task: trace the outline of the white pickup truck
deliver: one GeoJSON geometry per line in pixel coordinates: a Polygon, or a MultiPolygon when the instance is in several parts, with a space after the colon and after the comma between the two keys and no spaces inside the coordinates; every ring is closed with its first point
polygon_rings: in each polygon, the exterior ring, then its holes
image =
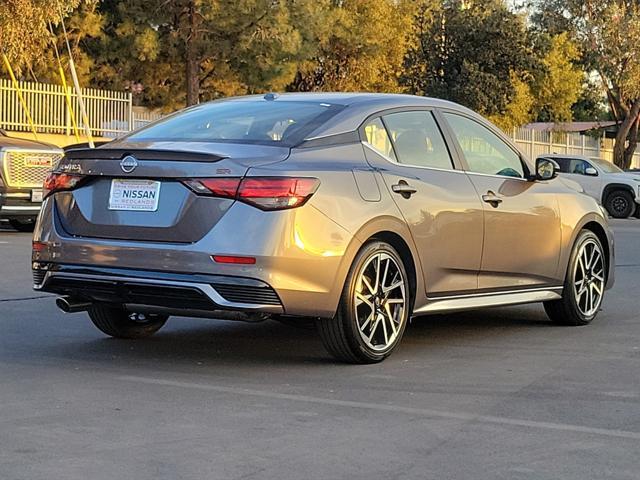
{"type": "Polygon", "coordinates": [[[610,215],[615,218],[627,218],[635,213],[639,209],[640,201],[640,174],[623,171],[611,162],[605,160],[572,155],[554,154],[540,155],[539,158],[547,158],[556,161],[560,167],[559,176],[569,178],[582,186],[586,194],[593,197],[602,204],[610,215]]]}

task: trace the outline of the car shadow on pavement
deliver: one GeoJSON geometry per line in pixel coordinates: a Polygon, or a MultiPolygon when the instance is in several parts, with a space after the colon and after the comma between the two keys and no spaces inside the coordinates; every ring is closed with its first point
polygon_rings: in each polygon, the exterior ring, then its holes
{"type": "MultiPolygon", "coordinates": [[[[259,365],[285,366],[296,365],[340,366],[325,351],[315,330],[294,328],[271,321],[255,324],[248,324],[237,322],[172,318],[163,329],[151,338],[139,340],[121,340],[103,337],[90,340],[66,336],[65,341],[55,345],[48,343],[45,354],[70,359],[103,363],[108,362],[114,366],[149,366],[174,369],[195,366],[211,366],[232,364],[240,366],[259,365]]],[[[493,346],[510,336],[517,338],[525,335],[533,329],[550,328],[552,324],[547,320],[543,310],[536,308],[512,308],[505,308],[416,318],[408,327],[398,352],[391,356],[387,362],[400,358],[418,358],[432,347],[443,348],[465,344],[479,345],[484,342],[493,346]]]]}

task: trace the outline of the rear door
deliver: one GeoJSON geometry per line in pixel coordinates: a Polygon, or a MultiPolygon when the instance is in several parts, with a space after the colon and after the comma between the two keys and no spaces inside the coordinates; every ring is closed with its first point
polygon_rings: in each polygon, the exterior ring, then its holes
{"type": "Polygon", "coordinates": [[[68,152],[59,167],[59,171],[86,175],[86,179],[80,188],[55,195],[57,219],[61,228],[70,235],[95,238],[180,243],[191,243],[200,240],[224,215],[233,203],[233,199],[199,195],[190,185],[189,179],[225,177],[239,178],[245,175],[249,167],[281,161],[287,158],[290,149],[276,146],[191,142],[183,144],[176,142],[129,143],[125,146],[68,152]]]}
{"type": "Polygon", "coordinates": [[[479,289],[498,289],[526,287],[554,283],[559,261],[561,238],[561,228],[558,201],[553,187],[550,182],[527,181],[527,168],[517,151],[513,148],[493,129],[468,116],[455,112],[445,112],[443,115],[457,141],[457,146],[466,164],[467,173],[483,201],[484,215],[484,235],[481,271],[479,277],[479,289]]]}
{"type": "Polygon", "coordinates": [[[384,114],[370,119],[362,129],[361,134],[364,141],[367,160],[380,171],[392,196],[402,213],[409,227],[420,256],[421,267],[426,280],[426,294],[434,296],[441,294],[467,291],[477,289],[477,277],[480,266],[482,246],[483,215],[480,200],[469,178],[460,170],[456,170],[453,160],[433,113],[427,110],[411,110],[384,114]]]}

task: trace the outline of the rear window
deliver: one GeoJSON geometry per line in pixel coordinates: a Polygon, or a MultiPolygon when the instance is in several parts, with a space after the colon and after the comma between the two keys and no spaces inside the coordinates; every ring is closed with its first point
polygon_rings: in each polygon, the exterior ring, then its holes
{"type": "Polygon", "coordinates": [[[128,136],[127,140],[138,141],[192,141],[265,144],[291,146],[300,142],[310,133],[345,107],[344,106],[324,103],[284,101],[279,100],[265,101],[219,101],[195,106],[160,120],[128,136]]]}

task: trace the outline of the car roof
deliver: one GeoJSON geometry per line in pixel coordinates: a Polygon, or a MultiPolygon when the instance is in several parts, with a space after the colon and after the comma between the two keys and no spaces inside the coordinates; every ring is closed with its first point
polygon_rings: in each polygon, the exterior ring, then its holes
{"type": "Polygon", "coordinates": [[[341,105],[347,107],[309,135],[307,139],[317,138],[345,133],[356,130],[365,118],[381,111],[396,108],[427,107],[438,108],[445,108],[463,112],[471,116],[481,119],[479,115],[471,110],[456,103],[435,98],[404,94],[349,92],[291,92],[291,93],[252,95],[226,98],[217,101],[245,102],[252,101],[261,101],[314,102],[341,105]]]}
{"type": "Polygon", "coordinates": [[[410,104],[434,106],[439,105],[460,106],[455,103],[430,97],[426,97],[406,94],[355,92],[288,92],[286,93],[272,93],[256,95],[249,95],[230,97],[220,100],[225,101],[237,101],[241,102],[262,100],[266,101],[313,102],[336,104],[345,106],[370,103],[396,105],[410,104]]]}
{"type": "MultiPolygon", "coordinates": [[[[257,102],[311,102],[320,104],[324,103],[336,106],[346,107],[337,113],[328,121],[319,126],[304,139],[308,140],[351,132],[359,128],[364,119],[379,112],[395,108],[443,108],[463,112],[486,123],[485,119],[473,111],[456,103],[440,99],[406,94],[353,92],[288,92],[284,93],[272,93],[226,97],[195,105],[184,110],[180,110],[171,115],[178,115],[191,108],[206,107],[207,104],[257,102]]],[[[125,141],[127,136],[120,138],[125,141]]]]}

